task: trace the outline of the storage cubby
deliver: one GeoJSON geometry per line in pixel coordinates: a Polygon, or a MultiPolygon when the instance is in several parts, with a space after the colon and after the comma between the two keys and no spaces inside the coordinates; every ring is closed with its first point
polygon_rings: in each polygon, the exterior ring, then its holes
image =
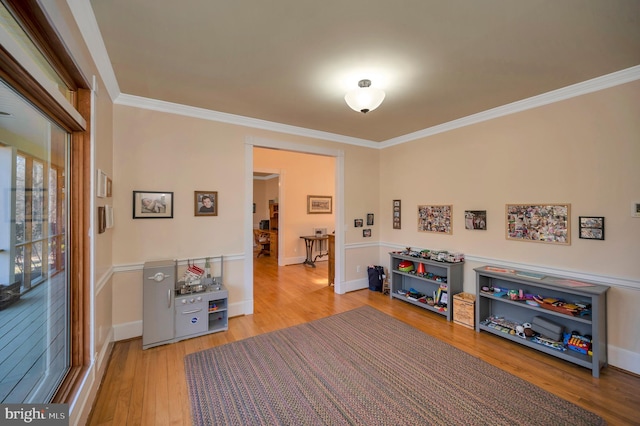
{"type": "Polygon", "coordinates": [[[609,287],[601,284],[576,280],[570,278],[529,271],[522,271],[490,266],[473,269],[476,273],[476,332],[485,331],[545,353],[590,369],[594,377],[599,377],[600,369],[607,364],[606,293],[609,287]],[[496,327],[490,318],[498,318],[515,324],[532,323],[535,317],[562,326],[564,332],[578,334],[584,336],[591,336],[591,355],[569,349],[561,350],[533,341],[530,337],[523,338],[496,327]],[[556,306],[545,304],[536,304],[528,295],[533,295],[538,299],[554,299],[561,302],[556,306]],[[574,305],[589,307],[572,313],[562,307],[562,302],[574,305]],[[509,292],[515,296],[510,297],[509,292]]]}
{"type": "Polygon", "coordinates": [[[391,277],[390,288],[390,298],[398,299],[444,316],[451,322],[453,316],[453,301],[452,296],[463,291],[463,262],[450,263],[437,261],[395,252],[390,252],[390,273],[391,277]],[[399,270],[399,266],[404,260],[413,263],[413,270],[407,272],[399,270]],[[425,296],[424,301],[420,298],[414,300],[406,295],[412,289],[425,296]],[[433,300],[434,306],[430,305],[428,298],[438,298],[438,294],[442,294],[440,302],[443,306],[436,306],[437,300],[433,300]],[[422,264],[424,271],[419,273],[420,264],[422,264]]]}

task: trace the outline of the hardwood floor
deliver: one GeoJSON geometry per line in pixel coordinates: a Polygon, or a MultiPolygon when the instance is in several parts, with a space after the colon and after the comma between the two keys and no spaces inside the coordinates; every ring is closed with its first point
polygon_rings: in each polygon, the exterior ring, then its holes
{"type": "Polygon", "coordinates": [[[603,368],[599,379],[592,378],[590,370],[557,359],[486,333],[477,333],[473,330],[448,322],[441,316],[366,289],[337,296],[327,284],[327,262],[318,262],[316,269],[300,265],[294,265],[278,268],[274,259],[266,256],[254,260],[254,290],[255,306],[253,315],[231,318],[228,331],[192,339],[143,351],[140,338],[115,343],[105,376],[90,417],[89,425],[191,425],[189,399],[185,378],[183,359],[186,354],[317,319],[365,305],[369,305],[502,369],[601,416],[611,425],[640,425],[640,378],[612,367],[603,368]]]}

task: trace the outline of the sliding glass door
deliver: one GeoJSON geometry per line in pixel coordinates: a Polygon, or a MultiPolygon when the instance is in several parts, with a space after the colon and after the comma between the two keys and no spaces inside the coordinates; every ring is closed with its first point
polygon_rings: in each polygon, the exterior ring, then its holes
{"type": "Polygon", "coordinates": [[[68,246],[67,235],[67,219],[66,180],[69,157],[70,135],[42,114],[26,100],[12,90],[4,81],[0,80],[0,206],[0,403],[43,402],[50,400],[69,368],[69,291],[65,251],[68,246]]]}

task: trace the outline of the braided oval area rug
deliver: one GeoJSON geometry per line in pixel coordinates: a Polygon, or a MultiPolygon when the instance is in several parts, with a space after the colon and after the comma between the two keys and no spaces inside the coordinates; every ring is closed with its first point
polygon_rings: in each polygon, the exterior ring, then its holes
{"type": "Polygon", "coordinates": [[[600,425],[606,423],[600,417],[460,350],[373,308],[366,306],[325,318],[190,354],[184,358],[193,424],[200,425],[515,425],[600,425]]]}

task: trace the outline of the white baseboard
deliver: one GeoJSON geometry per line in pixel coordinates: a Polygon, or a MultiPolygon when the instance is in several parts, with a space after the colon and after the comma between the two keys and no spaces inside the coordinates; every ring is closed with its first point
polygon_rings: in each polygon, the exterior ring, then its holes
{"type": "Polygon", "coordinates": [[[74,400],[70,406],[70,412],[69,425],[86,425],[98,391],[99,386],[106,371],[107,362],[110,356],[113,345],[113,333],[110,333],[106,339],[100,352],[96,354],[90,367],[87,371],[84,379],[79,391],[77,392],[74,400]]]}
{"type": "Polygon", "coordinates": [[[142,320],[127,323],[114,325],[113,330],[113,335],[114,341],[120,341],[142,336],[143,325],[142,324],[142,320]]]}
{"type": "Polygon", "coordinates": [[[340,283],[336,283],[336,293],[343,294],[349,292],[368,288],[369,285],[368,278],[363,278],[355,280],[340,283]]]}
{"type": "Polygon", "coordinates": [[[608,364],[635,374],[640,375],[640,354],[620,348],[614,346],[608,345],[608,364]]]}

